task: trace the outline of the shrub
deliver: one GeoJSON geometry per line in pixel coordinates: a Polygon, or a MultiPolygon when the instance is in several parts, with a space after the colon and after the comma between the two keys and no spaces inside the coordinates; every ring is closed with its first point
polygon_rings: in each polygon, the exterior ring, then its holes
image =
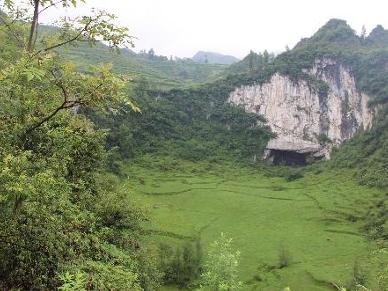
{"type": "Polygon", "coordinates": [[[86,291],[85,287],[87,281],[86,274],[82,272],[79,271],[74,274],[72,274],[68,272],[66,272],[60,275],[59,276],[60,281],[63,283],[58,289],[62,291],[86,291]]]}
{"type": "Polygon", "coordinates": [[[211,290],[237,290],[241,288],[242,284],[239,280],[238,275],[239,258],[240,252],[232,250],[232,239],[227,237],[221,232],[221,237],[210,245],[207,261],[204,266],[205,271],[202,275],[202,286],[211,290]]]}
{"type": "Polygon", "coordinates": [[[378,291],[382,291],[386,290],[386,289],[388,285],[388,266],[386,265],[384,266],[382,266],[382,268],[378,275],[377,279],[378,285],[378,291]]]}
{"type": "Polygon", "coordinates": [[[387,195],[373,204],[366,214],[365,219],[366,223],[365,228],[368,232],[370,237],[373,239],[377,239],[388,240],[388,193],[387,195]]]}
{"type": "Polygon", "coordinates": [[[323,145],[327,144],[332,143],[331,139],[325,134],[322,133],[318,135],[317,139],[320,144],[323,145]]]}
{"type": "Polygon", "coordinates": [[[359,262],[359,261],[356,260],[354,263],[352,277],[350,281],[347,285],[347,288],[345,289],[352,290],[359,290],[357,289],[361,286],[365,286],[367,282],[367,275],[365,271],[361,266],[359,262]]]}
{"type": "Polygon", "coordinates": [[[282,246],[279,250],[278,257],[278,268],[282,269],[283,268],[288,267],[292,262],[292,257],[290,253],[286,247],[282,246]]]}
{"type": "Polygon", "coordinates": [[[174,250],[171,246],[164,244],[160,244],[160,264],[162,272],[164,272],[164,282],[167,284],[173,284],[178,286],[181,288],[185,288],[192,287],[196,282],[200,275],[201,271],[202,253],[199,238],[194,242],[186,242],[183,246],[179,246],[174,250]]]}
{"type": "Polygon", "coordinates": [[[89,274],[87,285],[87,290],[128,290],[139,291],[144,289],[140,285],[139,280],[139,276],[135,273],[134,267],[130,266],[130,262],[126,262],[126,264],[120,265],[116,265],[113,263],[105,263],[99,262],[89,261],[82,264],[82,269],[89,274]]]}
{"type": "Polygon", "coordinates": [[[302,170],[298,169],[296,169],[290,168],[289,171],[286,172],[284,177],[287,182],[291,182],[304,177],[302,170]]]}

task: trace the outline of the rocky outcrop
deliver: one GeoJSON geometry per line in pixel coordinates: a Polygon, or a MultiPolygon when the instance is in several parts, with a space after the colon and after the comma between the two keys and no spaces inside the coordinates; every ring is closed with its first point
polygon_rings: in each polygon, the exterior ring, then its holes
{"type": "Polygon", "coordinates": [[[270,141],[267,147],[267,158],[271,150],[287,151],[313,155],[315,157],[329,157],[331,146],[339,144],[353,136],[359,128],[367,129],[371,125],[373,114],[368,105],[369,97],[357,89],[355,80],[350,70],[342,64],[330,59],[316,60],[311,69],[304,72],[327,84],[328,91],[324,94],[315,89],[305,80],[293,81],[288,77],[275,73],[267,83],[239,87],[230,93],[229,101],[235,104],[244,106],[245,110],[263,115],[267,120],[270,127],[277,136],[276,139],[270,141]]]}

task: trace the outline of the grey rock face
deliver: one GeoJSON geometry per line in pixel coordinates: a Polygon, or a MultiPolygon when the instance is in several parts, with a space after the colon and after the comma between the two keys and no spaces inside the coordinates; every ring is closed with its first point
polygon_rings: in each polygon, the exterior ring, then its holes
{"type": "Polygon", "coordinates": [[[340,144],[354,135],[359,128],[368,129],[371,124],[373,116],[372,110],[368,108],[369,97],[357,89],[355,80],[350,70],[342,64],[330,59],[316,60],[312,69],[305,72],[325,82],[329,88],[327,96],[323,96],[309,87],[306,81],[293,82],[289,77],[278,74],[273,75],[269,82],[259,85],[241,86],[230,93],[229,102],[244,106],[245,110],[263,115],[267,120],[273,132],[277,134],[277,138],[269,142],[267,149],[287,151],[302,153],[311,153],[317,156],[324,156],[328,159],[331,147],[340,144]]]}

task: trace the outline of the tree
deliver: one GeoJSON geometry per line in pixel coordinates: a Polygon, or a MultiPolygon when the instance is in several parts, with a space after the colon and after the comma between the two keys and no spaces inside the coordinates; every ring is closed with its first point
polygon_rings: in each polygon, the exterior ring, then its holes
{"type": "Polygon", "coordinates": [[[264,64],[266,65],[268,64],[270,60],[270,56],[267,50],[265,50],[263,54],[264,64]]]}
{"type": "MultiPolygon", "coordinates": [[[[24,134],[26,136],[62,111],[81,106],[96,106],[103,107],[108,105],[112,100],[129,104],[133,109],[137,109],[122,91],[126,85],[126,78],[119,78],[112,74],[110,66],[95,67],[95,73],[91,75],[79,74],[72,65],[58,65],[58,57],[54,51],[66,45],[76,45],[78,41],[88,42],[93,46],[98,40],[103,40],[112,48],[133,44],[127,28],[118,27],[113,24],[115,16],[104,11],[95,11],[93,16],[77,17],[73,19],[65,18],[61,27],[57,29],[60,35],[41,40],[41,45],[37,47],[36,43],[38,38],[39,16],[51,7],[60,6],[66,7],[75,6],[79,1],[62,0],[57,2],[49,0],[35,0],[31,2],[32,20],[28,23],[23,20],[28,16],[28,11],[24,14],[20,14],[20,9],[16,7],[14,1],[5,0],[1,8],[10,16],[1,16],[3,29],[7,30],[9,36],[23,35],[23,29],[29,26],[29,32],[26,43],[24,44],[25,52],[19,55],[16,62],[12,61],[6,69],[1,72],[3,83],[7,82],[11,91],[16,90],[16,84],[20,83],[19,89],[23,89],[24,83],[20,76],[24,76],[29,83],[46,79],[54,89],[51,96],[45,96],[47,102],[57,101],[57,105],[50,104],[51,110],[45,114],[39,113],[40,118],[30,118],[33,122],[26,127],[24,134]],[[15,23],[18,25],[10,25],[15,23]]],[[[33,92],[39,99],[36,110],[41,111],[42,96],[37,92],[33,92]]],[[[3,92],[3,94],[10,94],[10,92],[3,92]]],[[[29,111],[33,114],[34,110],[29,111]]]]}
{"type": "Polygon", "coordinates": [[[114,26],[114,16],[104,11],[95,11],[94,15],[72,19],[66,18],[60,27],[50,28],[51,32],[47,37],[39,32],[39,16],[54,6],[63,7],[74,6],[80,1],[66,1],[36,0],[29,2],[27,10],[19,9],[14,1],[3,0],[0,9],[5,13],[0,15],[0,41],[1,54],[0,87],[0,216],[0,289],[22,289],[26,290],[55,289],[67,283],[64,277],[71,281],[80,273],[87,278],[76,283],[86,282],[84,288],[93,289],[139,290],[141,285],[157,285],[157,281],[139,268],[145,265],[138,256],[140,224],[145,216],[133,206],[126,193],[120,193],[115,187],[114,179],[102,173],[107,153],[105,149],[105,132],[97,129],[84,115],[78,113],[83,108],[93,108],[110,113],[121,106],[138,110],[126,92],[128,78],[112,74],[110,65],[94,67],[91,73],[85,74],[78,72],[74,64],[64,62],[60,55],[60,48],[86,41],[92,45],[102,40],[114,49],[133,42],[126,28],[114,26]]]}
{"type": "Polygon", "coordinates": [[[214,290],[236,290],[241,288],[242,284],[238,279],[239,251],[234,251],[232,248],[232,239],[226,237],[222,232],[220,238],[211,244],[208,253],[208,257],[204,267],[205,271],[202,275],[202,284],[205,289],[214,290]]]}
{"type": "Polygon", "coordinates": [[[365,40],[367,35],[366,29],[365,25],[363,25],[361,31],[361,36],[360,34],[361,39],[365,40]]]}
{"type": "Polygon", "coordinates": [[[148,52],[148,56],[151,60],[152,59],[155,57],[155,52],[153,48],[151,48],[148,52]]]}
{"type": "Polygon", "coordinates": [[[209,63],[207,54],[205,54],[204,59],[204,63],[207,64],[209,63]]]}
{"type": "Polygon", "coordinates": [[[256,54],[251,50],[248,56],[249,69],[250,73],[253,73],[254,69],[255,61],[255,56],[256,54]]]}

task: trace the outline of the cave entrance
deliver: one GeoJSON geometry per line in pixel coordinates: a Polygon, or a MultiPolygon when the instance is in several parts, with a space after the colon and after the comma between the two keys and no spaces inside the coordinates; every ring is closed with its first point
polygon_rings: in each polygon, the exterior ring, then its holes
{"type": "Polygon", "coordinates": [[[307,163],[307,155],[302,153],[298,153],[293,151],[275,150],[271,150],[270,156],[272,157],[274,166],[275,165],[279,165],[296,166],[305,166],[307,163]]]}

